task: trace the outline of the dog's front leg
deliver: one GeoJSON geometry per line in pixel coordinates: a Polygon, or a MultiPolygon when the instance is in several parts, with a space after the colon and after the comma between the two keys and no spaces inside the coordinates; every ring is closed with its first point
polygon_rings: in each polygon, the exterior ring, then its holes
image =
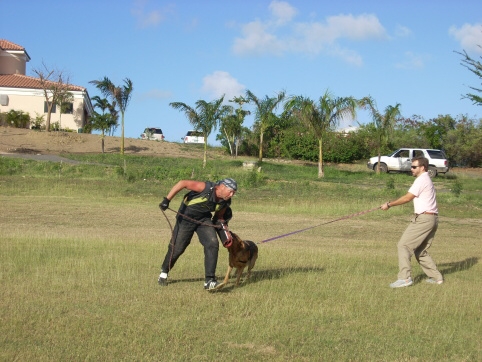
{"type": "Polygon", "coordinates": [[[226,273],[223,283],[226,285],[228,282],[230,274],[232,270],[232,268],[229,264],[228,266],[227,273],[226,273]]]}
{"type": "Polygon", "coordinates": [[[244,267],[239,267],[238,269],[237,267],[236,273],[237,277],[236,280],[236,284],[234,285],[238,286],[239,285],[242,273],[243,273],[244,267]]]}

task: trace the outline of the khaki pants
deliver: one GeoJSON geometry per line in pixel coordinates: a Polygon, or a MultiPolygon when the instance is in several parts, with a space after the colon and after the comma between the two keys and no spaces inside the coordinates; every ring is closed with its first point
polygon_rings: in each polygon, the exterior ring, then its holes
{"type": "Polygon", "coordinates": [[[436,280],[443,280],[441,273],[437,269],[435,263],[427,251],[430,247],[438,227],[438,215],[421,214],[415,215],[410,224],[405,231],[397,245],[398,251],[399,268],[398,279],[408,279],[411,275],[411,256],[415,256],[422,269],[427,276],[436,280]]]}

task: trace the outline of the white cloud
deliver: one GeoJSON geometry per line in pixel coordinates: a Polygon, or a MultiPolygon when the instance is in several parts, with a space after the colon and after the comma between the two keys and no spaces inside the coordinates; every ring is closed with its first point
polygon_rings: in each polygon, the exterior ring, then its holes
{"type": "Polygon", "coordinates": [[[482,24],[473,24],[475,25],[468,24],[464,24],[462,27],[458,28],[455,26],[451,26],[449,29],[449,34],[455,38],[459,42],[462,49],[470,53],[471,52],[482,53],[482,24]]]}
{"type": "Polygon", "coordinates": [[[348,49],[342,50],[337,42],[344,39],[355,40],[366,40],[374,38],[382,38],[386,36],[385,30],[381,25],[376,17],[372,15],[363,15],[356,17],[349,15],[336,16],[329,17],[326,23],[315,22],[311,23],[299,23],[294,25],[294,37],[291,42],[290,50],[310,54],[318,54],[323,51],[333,55],[337,55],[350,64],[362,65],[361,56],[357,54],[354,50],[348,49]]]}
{"type": "Polygon", "coordinates": [[[342,15],[329,17],[327,20],[326,30],[331,33],[334,38],[346,38],[354,40],[362,40],[374,38],[381,38],[385,36],[385,30],[375,15],[367,14],[356,16],[350,15],[342,15]]]}
{"type": "Polygon", "coordinates": [[[429,58],[427,55],[417,54],[407,51],[409,52],[405,52],[404,57],[401,61],[395,64],[395,67],[401,69],[419,69],[424,68],[426,62],[429,58]]]}
{"type": "Polygon", "coordinates": [[[243,55],[247,54],[256,55],[272,54],[279,55],[283,54],[283,45],[277,38],[275,35],[271,34],[267,31],[268,26],[259,21],[254,21],[243,26],[242,32],[244,37],[240,38],[236,38],[233,47],[234,54],[243,55]]]}
{"type": "Polygon", "coordinates": [[[205,93],[209,95],[214,98],[219,98],[223,95],[225,95],[224,101],[227,101],[233,98],[233,97],[242,95],[244,92],[246,87],[242,84],[241,84],[233,77],[227,72],[223,71],[216,71],[208,75],[203,78],[203,84],[201,90],[205,93]]]}
{"type": "Polygon", "coordinates": [[[356,52],[352,50],[344,48],[332,47],[334,48],[330,48],[329,53],[330,54],[342,59],[347,63],[357,66],[361,66],[363,64],[363,60],[361,56],[356,52]]]}
{"type": "Polygon", "coordinates": [[[258,20],[242,25],[241,36],[234,40],[232,50],[236,55],[245,56],[275,55],[279,56],[289,53],[298,53],[310,55],[317,55],[323,52],[339,57],[348,63],[356,65],[362,65],[362,57],[352,49],[344,48],[339,44],[342,40],[359,41],[365,41],[375,39],[388,39],[388,35],[376,16],[371,14],[351,15],[340,15],[328,17],[324,21],[296,22],[292,20],[298,11],[288,3],[281,1],[273,1],[269,7],[275,21],[265,20],[267,21],[258,20]]]}
{"type": "Polygon", "coordinates": [[[395,31],[395,35],[399,37],[405,37],[411,35],[412,33],[411,29],[408,28],[404,26],[398,25],[397,26],[395,31]]]}
{"type": "Polygon", "coordinates": [[[165,19],[165,13],[169,12],[170,8],[168,7],[162,10],[158,9],[147,10],[146,8],[149,6],[149,0],[135,0],[133,6],[131,10],[131,14],[136,18],[138,25],[142,28],[144,28],[156,26],[160,23],[165,19]]]}
{"type": "Polygon", "coordinates": [[[269,8],[276,20],[275,22],[279,25],[289,22],[297,14],[297,10],[293,7],[287,2],[283,1],[272,1],[269,6],[269,8]]]}

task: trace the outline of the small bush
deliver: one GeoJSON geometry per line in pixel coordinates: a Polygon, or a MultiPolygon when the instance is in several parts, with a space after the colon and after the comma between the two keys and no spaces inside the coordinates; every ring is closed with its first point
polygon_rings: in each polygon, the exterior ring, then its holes
{"type": "Polygon", "coordinates": [[[44,121],[44,115],[41,115],[37,113],[35,119],[32,119],[31,124],[31,129],[36,130],[40,130],[46,126],[43,126],[44,121]]]}
{"type": "Polygon", "coordinates": [[[28,128],[30,123],[30,117],[29,113],[25,113],[22,111],[17,111],[13,109],[6,113],[5,120],[7,126],[9,126],[17,128],[28,128]]]}
{"type": "Polygon", "coordinates": [[[389,190],[394,190],[395,188],[395,182],[393,178],[389,178],[386,182],[386,188],[389,190]]]}
{"type": "Polygon", "coordinates": [[[458,180],[456,180],[453,185],[451,189],[451,192],[457,197],[459,197],[462,192],[463,187],[461,182],[458,180]]]}

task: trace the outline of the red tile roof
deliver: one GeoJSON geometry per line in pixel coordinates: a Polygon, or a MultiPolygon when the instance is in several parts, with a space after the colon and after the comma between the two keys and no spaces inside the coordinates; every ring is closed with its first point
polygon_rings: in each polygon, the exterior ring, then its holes
{"type": "MultiPolygon", "coordinates": [[[[21,88],[39,89],[43,89],[39,78],[32,77],[18,74],[10,74],[4,75],[0,74],[0,87],[21,88]]],[[[79,86],[69,84],[69,91],[85,91],[86,88],[79,86]]],[[[55,82],[48,82],[52,84],[55,84],[55,82]]]]}
{"type": "Polygon", "coordinates": [[[24,47],[21,46],[9,41],[4,39],[0,39],[0,51],[13,52],[23,52],[26,56],[26,62],[30,61],[30,57],[24,47]]]}
{"type": "Polygon", "coordinates": [[[25,51],[25,48],[22,47],[14,43],[4,39],[0,39],[0,49],[6,50],[10,50],[25,51]]]}

